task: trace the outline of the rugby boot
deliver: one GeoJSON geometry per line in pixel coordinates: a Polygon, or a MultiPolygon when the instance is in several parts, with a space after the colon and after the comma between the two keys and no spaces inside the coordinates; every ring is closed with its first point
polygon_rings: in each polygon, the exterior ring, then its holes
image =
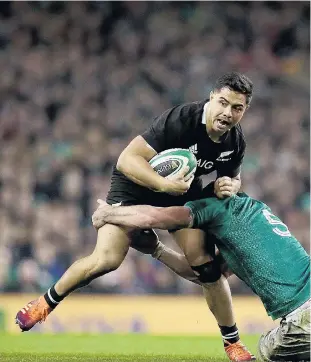
{"type": "Polygon", "coordinates": [[[247,349],[240,340],[232,344],[231,342],[225,341],[225,351],[228,357],[231,362],[245,362],[252,361],[256,360],[256,357],[247,350],[247,349]]]}
{"type": "Polygon", "coordinates": [[[16,318],[16,324],[18,324],[23,333],[24,332],[27,331],[34,327],[37,323],[41,323],[46,320],[47,316],[50,314],[53,309],[48,305],[44,297],[40,296],[39,298],[30,302],[17,313],[16,318]]]}

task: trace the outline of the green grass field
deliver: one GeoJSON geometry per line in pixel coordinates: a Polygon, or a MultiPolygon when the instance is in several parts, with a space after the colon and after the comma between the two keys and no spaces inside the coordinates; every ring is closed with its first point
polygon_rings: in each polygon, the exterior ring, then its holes
{"type": "MultiPolygon", "coordinates": [[[[170,361],[183,362],[209,362],[207,361],[215,362],[228,361],[224,352],[220,337],[188,337],[182,336],[170,337],[143,335],[115,335],[111,334],[99,335],[75,335],[69,334],[47,335],[28,333],[22,333],[18,335],[0,334],[0,361],[21,362],[48,362],[57,361],[68,362],[66,361],[87,362],[97,361],[106,362],[110,361],[127,362],[131,361],[144,362],[165,362],[170,361]]],[[[259,336],[243,336],[242,340],[251,350],[255,354],[257,350],[257,344],[259,336]]]]}

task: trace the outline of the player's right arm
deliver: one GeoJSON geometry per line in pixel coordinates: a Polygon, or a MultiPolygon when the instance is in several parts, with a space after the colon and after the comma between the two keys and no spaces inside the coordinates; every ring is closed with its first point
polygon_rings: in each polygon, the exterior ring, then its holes
{"type": "MultiPolygon", "coordinates": [[[[187,132],[190,126],[189,122],[189,107],[182,105],[167,110],[161,115],[155,119],[151,125],[141,136],[137,136],[124,150],[119,157],[117,164],[117,169],[134,182],[140,185],[156,191],[179,195],[185,193],[188,189],[191,182],[186,183],[180,175],[171,179],[166,179],[156,173],[149,164],[150,159],[160,152],[172,148],[181,147],[180,140],[183,134],[187,132]]],[[[181,173],[186,174],[185,169],[181,173]]]]}
{"type": "Polygon", "coordinates": [[[187,172],[186,169],[182,169],[180,174],[175,176],[177,177],[173,180],[166,179],[155,172],[148,161],[158,153],[146,142],[142,136],[136,136],[124,150],[119,157],[117,164],[117,169],[134,182],[140,185],[158,192],[165,192],[175,194],[183,194],[189,189],[189,181],[188,183],[183,180],[183,175],[187,172]]]}
{"type": "Polygon", "coordinates": [[[150,229],[154,228],[167,230],[180,228],[191,227],[192,221],[192,215],[190,209],[182,206],[170,207],[155,207],[147,205],[123,206],[119,206],[115,207],[110,205],[104,204],[100,199],[101,205],[94,213],[92,216],[92,220],[94,227],[98,229],[106,223],[123,226],[139,228],[140,229],[150,229]]]}

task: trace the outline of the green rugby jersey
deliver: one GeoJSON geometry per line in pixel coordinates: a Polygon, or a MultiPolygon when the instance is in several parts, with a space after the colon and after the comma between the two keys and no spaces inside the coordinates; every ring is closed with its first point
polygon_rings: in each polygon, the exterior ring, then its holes
{"type": "Polygon", "coordinates": [[[310,298],[310,258],[299,242],[291,234],[287,227],[279,218],[272,214],[271,209],[265,204],[250,197],[242,192],[237,195],[223,200],[214,197],[190,202],[184,204],[191,209],[193,217],[193,228],[199,228],[204,229],[216,237],[215,243],[225,259],[230,269],[254,291],[261,299],[269,316],[275,319],[285,316],[297,308],[310,298]]]}

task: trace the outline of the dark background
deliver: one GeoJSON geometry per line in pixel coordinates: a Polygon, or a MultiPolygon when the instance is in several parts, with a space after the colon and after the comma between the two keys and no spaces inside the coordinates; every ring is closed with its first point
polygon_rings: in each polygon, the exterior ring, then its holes
{"type": "MultiPolygon", "coordinates": [[[[90,218],[99,197],[104,198],[109,187],[111,167],[127,143],[148,126],[154,117],[173,105],[207,97],[216,78],[226,71],[243,71],[253,80],[255,89],[252,105],[242,121],[247,143],[247,151],[243,168],[243,188],[251,195],[268,203],[274,212],[281,216],[305,248],[309,250],[309,221],[310,199],[309,176],[309,36],[309,2],[46,2],[1,2],[0,7],[0,227],[0,291],[41,292],[55,282],[70,264],[93,249],[97,237],[90,218]]],[[[200,293],[200,289],[177,277],[153,259],[131,251],[123,264],[117,271],[95,281],[81,292],[95,292],[135,294],[152,293],[200,293]]],[[[233,276],[231,283],[233,293],[250,293],[237,278],[233,276]]],[[[175,248],[167,233],[161,232],[161,240],[175,248]]]]}

